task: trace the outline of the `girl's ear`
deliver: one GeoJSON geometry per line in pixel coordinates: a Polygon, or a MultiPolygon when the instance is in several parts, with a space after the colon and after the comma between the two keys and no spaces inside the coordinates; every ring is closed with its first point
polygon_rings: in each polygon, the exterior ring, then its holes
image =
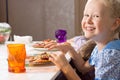
{"type": "Polygon", "coordinates": [[[119,29],[120,25],[120,18],[117,18],[115,21],[114,25],[113,23],[112,31],[117,31],[115,30],[119,29]]]}
{"type": "Polygon", "coordinates": [[[120,25],[120,17],[116,19],[116,25],[117,23],[119,27],[120,25]]]}

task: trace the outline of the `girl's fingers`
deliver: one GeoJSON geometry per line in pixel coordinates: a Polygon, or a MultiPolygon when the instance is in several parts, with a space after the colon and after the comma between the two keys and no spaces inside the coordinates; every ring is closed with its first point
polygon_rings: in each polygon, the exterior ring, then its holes
{"type": "Polygon", "coordinates": [[[59,61],[58,54],[54,53],[51,53],[49,59],[51,61],[55,64],[59,61]]]}
{"type": "Polygon", "coordinates": [[[48,43],[43,47],[48,48],[49,48],[53,45],[54,45],[58,44],[55,42],[51,42],[49,43],[48,43]]]}
{"type": "Polygon", "coordinates": [[[65,65],[67,61],[64,54],[61,52],[57,52],[55,53],[51,53],[49,59],[51,61],[57,66],[60,68],[64,65],[65,65]]]}

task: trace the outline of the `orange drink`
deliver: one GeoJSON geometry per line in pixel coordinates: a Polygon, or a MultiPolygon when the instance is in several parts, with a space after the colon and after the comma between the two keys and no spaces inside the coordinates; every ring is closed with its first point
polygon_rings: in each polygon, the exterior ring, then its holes
{"type": "Polygon", "coordinates": [[[25,63],[26,53],[25,44],[7,44],[8,52],[8,71],[11,72],[18,73],[25,72],[26,71],[25,67],[25,63]]]}

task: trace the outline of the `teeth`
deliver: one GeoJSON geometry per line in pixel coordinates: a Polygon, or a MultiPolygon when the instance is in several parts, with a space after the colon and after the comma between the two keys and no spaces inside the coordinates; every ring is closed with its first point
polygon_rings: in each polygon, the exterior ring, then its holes
{"type": "Polygon", "coordinates": [[[85,28],[89,31],[91,31],[95,29],[96,28],[89,27],[85,28]]]}

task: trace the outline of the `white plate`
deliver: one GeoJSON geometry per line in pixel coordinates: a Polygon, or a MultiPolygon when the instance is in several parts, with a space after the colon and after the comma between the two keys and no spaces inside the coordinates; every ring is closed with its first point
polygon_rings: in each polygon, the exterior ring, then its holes
{"type": "Polygon", "coordinates": [[[33,48],[34,50],[43,51],[59,51],[56,49],[48,50],[47,48],[33,48]]]}

